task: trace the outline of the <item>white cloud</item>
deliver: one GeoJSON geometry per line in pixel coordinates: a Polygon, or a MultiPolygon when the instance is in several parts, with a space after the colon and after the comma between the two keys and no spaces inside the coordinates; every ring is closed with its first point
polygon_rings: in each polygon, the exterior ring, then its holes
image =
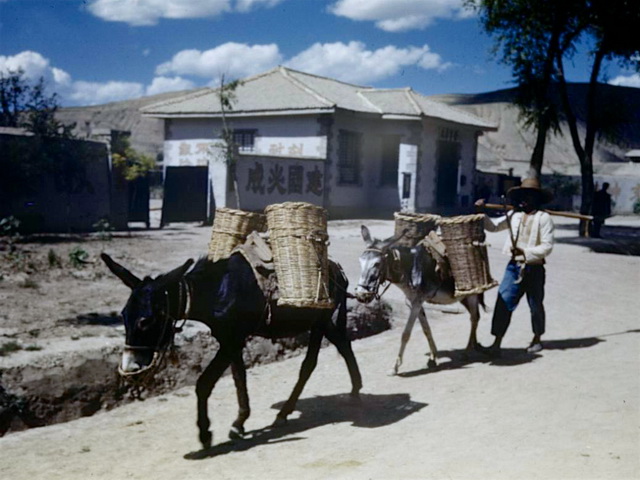
{"type": "Polygon", "coordinates": [[[24,51],[12,56],[0,56],[0,72],[6,74],[9,72],[16,72],[21,69],[24,71],[25,77],[33,81],[37,81],[40,77],[44,77],[47,81],[53,74],[49,60],[45,58],[39,53],[31,51],[24,51]]]}
{"type": "Polygon", "coordinates": [[[170,61],[160,64],[156,69],[156,75],[191,75],[211,79],[214,85],[218,77],[223,74],[232,78],[237,78],[260,73],[281,63],[282,57],[276,44],[263,45],[249,45],[229,42],[206,51],[192,50],[184,50],[174,55],[170,61]]]}
{"type": "Polygon", "coordinates": [[[640,88],[640,74],[636,73],[627,76],[623,75],[620,75],[609,81],[609,84],[620,86],[623,86],[640,88]]]}
{"type": "Polygon", "coordinates": [[[391,32],[397,32],[415,29],[424,29],[433,23],[437,18],[452,19],[467,18],[474,15],[473,11],[464,7],[462,0],[339,0],[328,8],[330,13],[358,21],[373,21],[379,29],[391,32]]]}
{"type": "Polygon", "coordinates": [[[138,98],[144,95],[144,87],[141,83],[133,82],[110,81],[105,83],[78,81],[73,83],[71,91],[67,96],[74,104],[83,105],[93,105],[123,100],[134,98],[138,98]]]}
{"type": "Polygon", "coordinates": [[[214,17],[235,10],[244,13],[261,6],[269,8],[274,6],[284,0],[153,0],[91,0],[87,9],[95,16],[107,21],[123,22],[133,26],[148,26],[157,24],[160,19],[186,19],[214,17]]]}
{"type": "Polygon", "coordinates": [[[154,95],[167,92],[191,89],[195,87],[194,83],[186,79],[179,77],[155,77],[150,85],[146,89],[146,95],[154,95]]]}
{"type": "Polygon", "coordinates": [[[450,64],[444,63],[439,55],[430,51],[429,46],[400,48],[393,46],[387,46],[373,51],[367,50],[364,43],[353,41],[347,44],[339,43],[321,44],[317,43],[294,57],[286,64],[292,68],[306,72],[326,76],[353,83],[369,83],[395,75],[404,67],[416,65],[424,69],[435,69],[439,71],[446,69],[450,64]]]}
{"type": "Polygon", "coordinates": [[[256,8],[263,7],[270,8],[280,3],[285,0],[237,0],[236,5],[236,10],[239,12],[248,12],[256,8]]]}

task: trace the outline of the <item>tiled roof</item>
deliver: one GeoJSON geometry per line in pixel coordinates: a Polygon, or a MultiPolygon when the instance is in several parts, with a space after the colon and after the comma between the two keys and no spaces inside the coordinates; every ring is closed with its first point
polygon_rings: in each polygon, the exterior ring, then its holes
{"type": "MultiPolygon", "coordinates": [[[[386,116],[399,116],[418,119],[425,117],[435,118],[489,130],[495,129],[495,125],[473,115],[427,98],[410,89],[378,89],[350,84],[281,67],[277,67],[265,73],[245,79],[235,92],[236,97],[230,115],[275,114],[279,112],[332,111],[340,109],[386,116]]],[[[179,117],[218,116],[221,112],[217,90],[209,88],[145,107],[141,110],[144,115],[158,117],[179,117]]]]}

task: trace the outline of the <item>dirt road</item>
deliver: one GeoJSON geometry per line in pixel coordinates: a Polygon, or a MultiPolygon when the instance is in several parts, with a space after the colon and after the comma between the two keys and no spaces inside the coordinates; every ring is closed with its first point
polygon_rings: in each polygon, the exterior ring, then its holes
{"type": "MultiPolygon", "coordinates": [[[[392,301],[397,322],[392,330],[353,344],[365,384],[361,406],[351,404],[347,396],[349,381],[343,361],[332,347],[323,350],[315,370],[287,427],[269,430],[279,403],[285,400],[294,384],[301,358],[249,369],[248,378],[253,412],[246,425],[254,437],[244,442],[227,443],[227,432],[237,409],[232,380],[227,376],[219,382],[210,400],[215,444],[209,451],[200,451],[195,424],[195,397],[192,387],[71,422],[7,435],[0,439],[0,469],[3,478],[14,480],[29,479],[284,479],[467,479],[640,479],[640,339],[640,256],[595,252],[577,242],[574,224],[558,221],[558,242],[547,266],[547,329],[545,350],[532,356],[523,352],[531,336],[526,304],[517,310],[503,345],[506,349],[503,359],[489,361],[479,355],[466,361],[461,357],[470,327],[467,316],[452,309],[427,311],[441,356],[439,368],[426,370],[426,342],[420,330],[414,330],[399,377],[388,376],[396,355],[406,311],[398,290],[393,287],[385,295],[392,301]]],[[[358,278],[359,222],[332,222],[330,255],[343,264],[353,286],[358,278]]],[[[498,279],[507,260],[499,254],[505,233],[488,235],[492,272],[498,279]]],[[[640,225],[638,218],[615,219],[628,235],[637,235],[640,225]]],[[[490,313],[483,314],[479,330],[481,343],[489,343],[490,313]]],[[[392,234],[392,222],[368,222],[375,235],[392,234]]],[[[487,306],[494,305],[496,289],[486,293],[487,306]]],[[[168,259],[169,267],[184,258],[168,259]]],[[[605,245],[593,239],[590,246],[605,245]]]]}

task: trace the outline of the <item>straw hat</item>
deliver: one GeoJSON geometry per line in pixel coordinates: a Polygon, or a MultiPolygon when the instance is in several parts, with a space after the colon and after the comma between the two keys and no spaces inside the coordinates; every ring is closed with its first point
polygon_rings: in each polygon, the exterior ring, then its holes
{"type": "Polygon", "coordinates": [[[523,179],[520,186],[510,188],[507,192],[507,196],[514,201],[518,201],[524,193],[532,192],[538,194],[541,204],[549,203],[554,197],[552,192],[546,189],[541,188],[538,178],[533,177],[523,179]]]}

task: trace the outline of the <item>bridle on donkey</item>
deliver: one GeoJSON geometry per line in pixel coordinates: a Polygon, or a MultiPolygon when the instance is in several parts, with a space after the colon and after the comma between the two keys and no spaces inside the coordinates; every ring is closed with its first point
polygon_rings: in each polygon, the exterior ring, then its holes
{"type": "Polygon", "coordinates": [[[118,365],[118,373],[126,383],[132,386],[134,396],[139,396],[142,391],[149,385],[156,372],[166,365],[167,354],[173,356],[175,353],[175,334],[181,332],[186,322],[186,314],[189,310],[190,296],[191,295],[189,283],[186,279],[181,278],[178,284],[178,299],[176,313],[174,317],[171,312],[171,301],[167,288],[164,292],[165,300],[165,309],[163,313],[161,334],[159,335],[157,344],[153,347],[143,346],[136,346],[125,344],[124,351],[131,350],[145,351],[152,350],[153,354],[151,362],[146,366],[133,372],[127,372],[122,369],[121,364],[118,365]],[[171,334],[167,343],[162,343],[169,330],[171,334]],[[182,324],[178,324],[182,319],[182,324]]]}
{"type": "Polygon", "coordinates": [[[380,248],[374,247],[369,247],[364,250],[364,252],[373,252],[381,255],[381,263],[380,274],[375,281],[373,286],[363,285],[359,283],[358,286],[366,290],[368,294],[373,294],[374,299],[379,300],[393,282],[394,284],[397,274],[402,275],[402,272],[393,271],[392,264],[399,264],[400,260],[400,253],[397,249],[393,249],[389,247],[380,248]],[[386,284],[383,289],[382,293],[378,293],[380,286],[386,282],[386,284]],[[389,258],[393,255],[393,259],[389,258]]]}

